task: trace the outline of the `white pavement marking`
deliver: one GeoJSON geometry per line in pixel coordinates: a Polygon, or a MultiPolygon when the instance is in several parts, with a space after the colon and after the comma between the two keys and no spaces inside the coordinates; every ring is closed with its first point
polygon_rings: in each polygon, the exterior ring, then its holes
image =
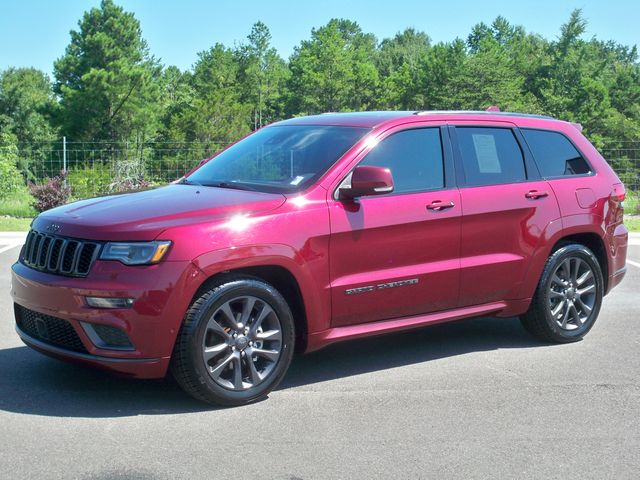
{"type": "Polygon", "coordinates": [[[640,268],[640,263],[630,260],[627,259],[626,262],[627,263],[637,268],[640,268]]]}
{"type": "Polygon", "coordinates": [[[0,232],[0,254],[22,245],[23,245],[26,239],[27,232],[0,232]]]}
{"type": "Polygon", "coordinates": [[[0,245],[0,254],[1,254],[14,248],[22,245],[22,243],[13,243],[15,244],[4,245],[0,245]]]}
{"type": "Polygon", "coordinates": [[[635,246],[640,245],[640,233],[636,232],[630,232],[629,234],[628,241],[628,245],[633,245],[635,246]]]}

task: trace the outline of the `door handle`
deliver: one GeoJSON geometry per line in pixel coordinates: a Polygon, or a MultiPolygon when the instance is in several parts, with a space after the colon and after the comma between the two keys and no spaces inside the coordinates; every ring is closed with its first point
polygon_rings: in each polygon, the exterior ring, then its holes
{"type": "Polygon", "coordinates": [[[549,192],[543,191],[532,190],[526,193],[525,192],[525,197],[529,199],[537,199],[546,197],[550,194],[547,193],[549,192]]]}
{"type": "Polygon", "coordinates": [[[455,206],[455,205],[454,201],[444,202],[437,200],[426,206],[427,209],[435,211],[440,211],[451,208],[455,206]]]}

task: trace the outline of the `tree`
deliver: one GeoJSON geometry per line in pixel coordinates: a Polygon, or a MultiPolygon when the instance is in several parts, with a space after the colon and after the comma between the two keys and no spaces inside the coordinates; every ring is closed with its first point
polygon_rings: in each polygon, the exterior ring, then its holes
{"type": "Polygon", "coordinates": [[[0,73],[0,131],[3,140],[0,144],[13,151],[19,169],[29,177],[49,173],[50,166],[47,161],[51,147],[51,142],[56,139],[57,133],[56,129],[52,124],[52,119],[58,110],[58,105],[51,89],[51,83],[47,75],[35,68],[10,68],[0,73]]]}
{"type": "Polygon", "coordinates": [[[169,122],[169,129],[173,140],[206,142],[213,143],[237,138],[249,132],[250,106],[241,103],[241,94],[238,84],[238,66],[233,51],[220,44],[217,44],[209,50],[200,52],[192,75],[188,78],[191,91],[190,100],[175,111],[169,122]]]}
{"type": "Polygon", "coordinates": [[[240,46],[236,51],[236,55],[239,65],[238,78],[240,85],[242,102],[251,104],[253,112],[252,128],[256,129],[281,118],[286,94],[286,82],[288,75],[288,70],[285,62],[270,45],[271,35],[267,26],[263,22],[258,22],[253,25],[251,32],[247,37],[248,43],[240,46]]]}
{"type": "Polygon", "coordinates": [[[79,30],[71,30],[71,42],[67,47],[65,55],[54,63],[55,84],[54,89],[59,96],[62,109],[60,123],[63,133],[73,140],[104,140],[117,141],[134,140],[140,143],[150,138],[155,134],[157,127],[160,65],[150,54],[142,34],[139,22],[132,13],[126,12],[111,0],[102,0],[99,8],[94,8],[85,13],[79,24],[79,30]]]}
{"type": "Polygon", "coordinates": [[[426,100],[424,89],[424,76],[430,50],[430,39],[426,33],[417,31],[412,28],[408,28],[391,39],[386,39],[381,42],[376,61],[381,80],[381,85],[379,97],[380,103],[383,108],[410,109],[418,109],[425,108],[426,100]]]}
{"type": "Polygon", "coordinates": [[[291,80],[290,84],[291,96],[289,107],[289,113],[317,113],[329,111],[352,110],[363,110],[374,104],[376,90],[378,83],[378,72],[373,60],[375,55],[376,41],[373,34],[364,34],[357,23],[342,19],[332,19],[327,25],[312,30],[311,39],[303,41],[295,50],[290,60],[291,80]]]}
{"type": "Polygon", "coordinates": [[[10,68],[0,73],[0,130],[15,135],[16,140],[19,144],[38,142],[46,142],[54,139],[56,133],[51,124],[51,118],[56,109],[57,105],[51,89],[51,82],[45,73],[33,68],[10,68]]]}

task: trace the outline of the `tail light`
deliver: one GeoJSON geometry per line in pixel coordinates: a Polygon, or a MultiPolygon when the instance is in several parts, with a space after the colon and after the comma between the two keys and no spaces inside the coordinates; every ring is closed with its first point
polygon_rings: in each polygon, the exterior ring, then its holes
{"type": "Polygon", "coordinates": [[[625,199],[626,195],[626,191],[624,186],[622,183],[618,183],[613,185],[613,190],[611,196],[612,200],[615,202],[619,203],[621,208],[623,208],[623,203],[625,199]]]}

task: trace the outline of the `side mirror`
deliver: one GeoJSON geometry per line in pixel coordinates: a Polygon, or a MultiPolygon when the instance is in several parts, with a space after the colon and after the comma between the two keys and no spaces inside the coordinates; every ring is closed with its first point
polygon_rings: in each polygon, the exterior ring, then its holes
{"type": "Polygon", "coordinates": [[[380,195],[392,192],[394,188],[393,179],[391,172],[388,168],[373,166],[358,166],[353,171],[351,177],[351,187],[341,187],[339,193],[341,198],[351,199],[363,196],[380,195]]]}

